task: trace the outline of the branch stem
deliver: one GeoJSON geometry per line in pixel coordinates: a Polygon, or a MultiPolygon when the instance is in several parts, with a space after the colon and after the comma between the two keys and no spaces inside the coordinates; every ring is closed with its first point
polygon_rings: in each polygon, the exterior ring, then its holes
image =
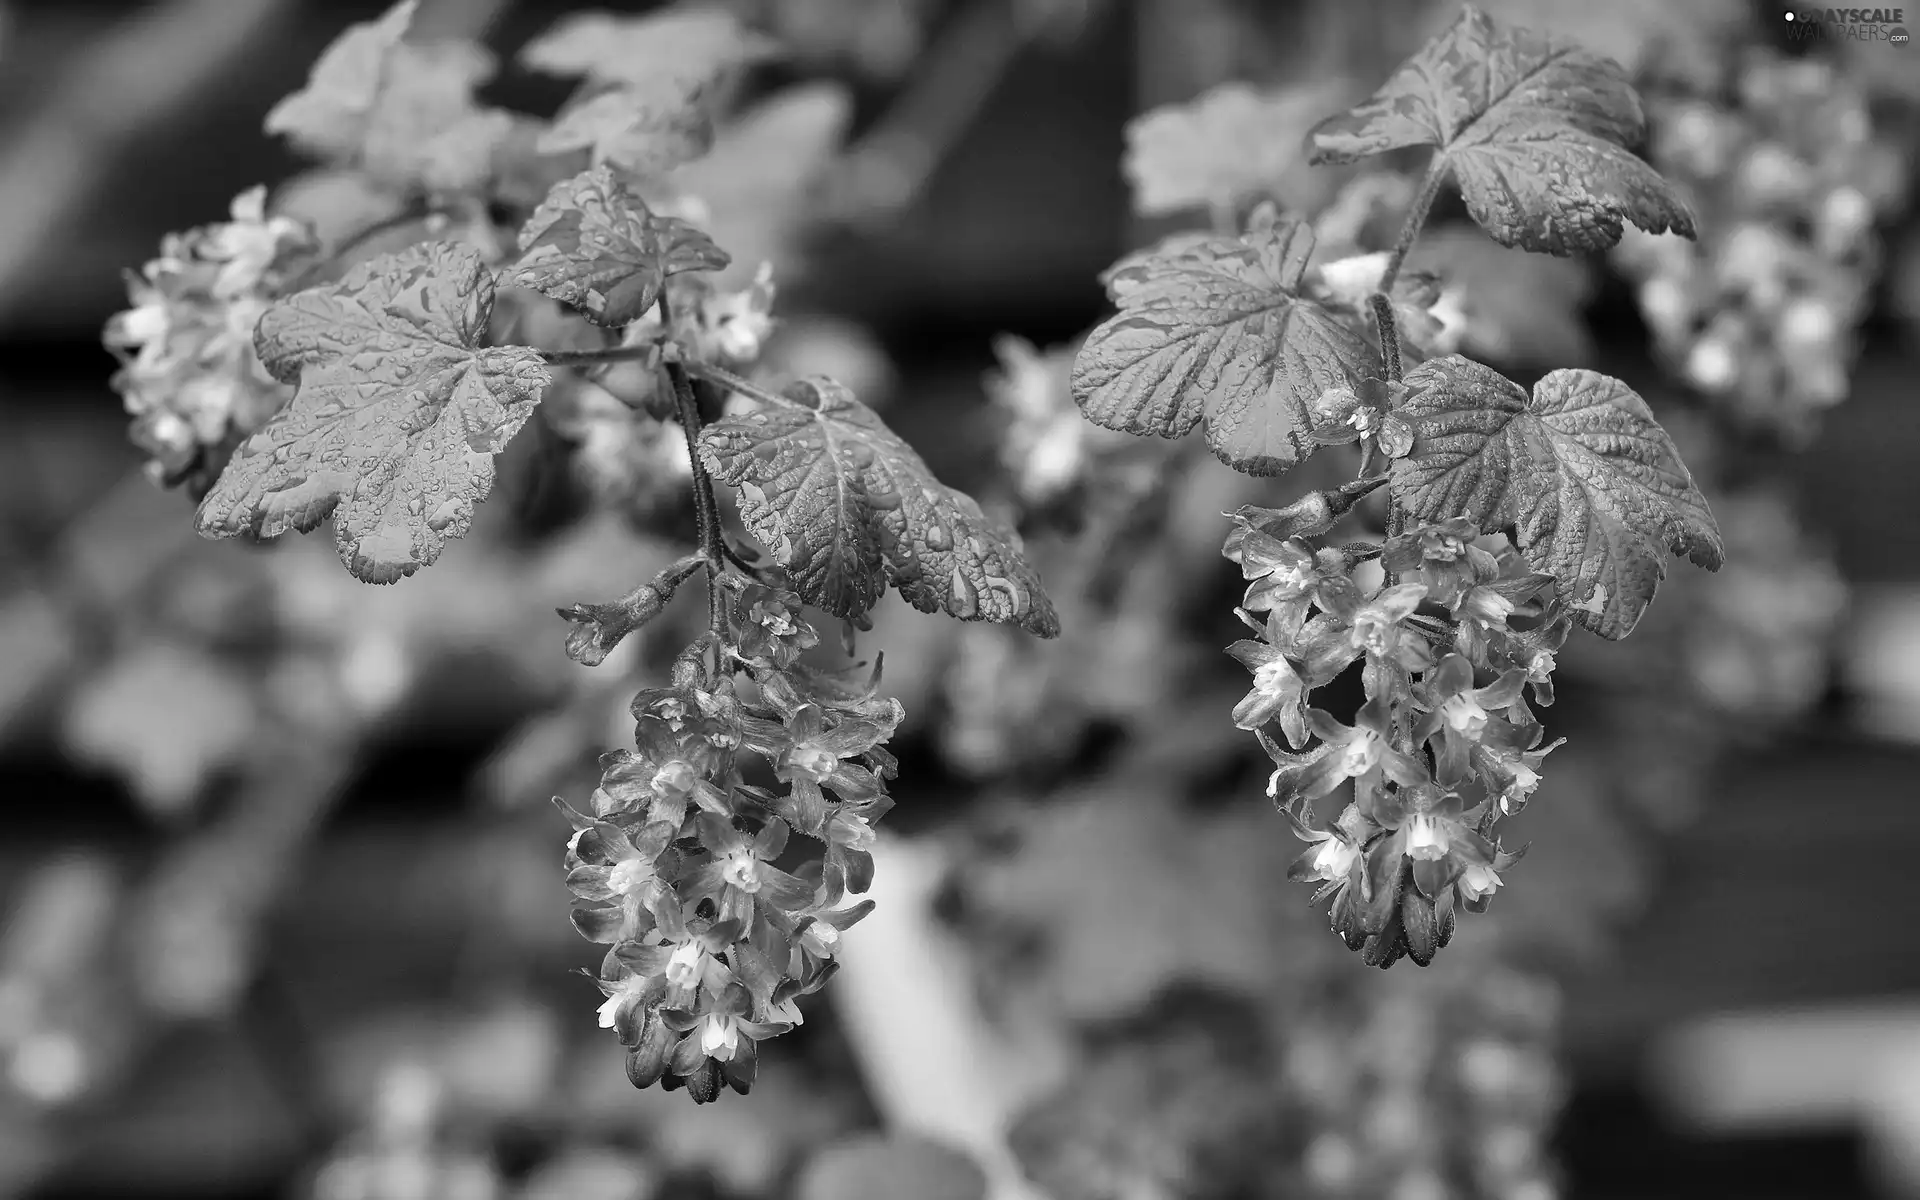
{"type": "Polygon", "coordinates": [[[776,406],[792,408],[796,403],[793,399],[767,389],[717,365],[699,361],[687,361],[683,365],[687,374],[703,381],[746,396],[758,402],[776,406]]]}
{"type": "Polygon", "coordinates": [[[1371,295],[1371,305],[1377,328],[1380,355],[1384,378],[1391,382],[1401,382],[1403,377],[1402,351],[1397,331],[1397,325],[1390,297],[1382,290],[1371,295]]]}
{"type": "Polygon", "coordinates": [[[631,346],[623,346],[597,350],[538,350],[543,360],[552,366],[577,367],[648,359],[659,353],[659,345],[649,342],[631,346]]]}
{"type": "Polygon", "coordinates": [[[1420,186],[1409,208],[1378,287],[1379,291],[1390,294],[1394,283],[1423,226],[1440,189],[1450,172],[1450,168],[1443,156],[1436,152],[1429,164],[1420,186]]]}
{"type": "MultiPolygon", "coordinates": [[[[719,577],[727,566],[727,556],[717,504],[710,476],[699,449],[699,439],[702,426],[698,402],[686,364],[669,359],[663,366],[674,397],[677,416],[686,438],[696,515],[698,547],[707,568],[710,628],[718,635],[725,631],[725,607],[719,577]]],[[[673,328],[668,300],[663,293],[659,302],[662,328],[673,328]]]]}

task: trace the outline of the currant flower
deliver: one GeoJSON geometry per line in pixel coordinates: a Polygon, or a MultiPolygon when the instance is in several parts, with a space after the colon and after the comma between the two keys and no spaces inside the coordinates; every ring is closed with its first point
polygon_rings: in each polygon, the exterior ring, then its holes
{"type": "Polygon", "coordinates": [[[1277,619],[1275,644],[1288,645],[1303,625],[1317,590],[1325,581],[1345,576],[1345,563],[1338,550],[1328,549],[1316,554],[1297,538],[1281,539],[1254,525],[1245,513],[1234,515],[1237,527],[1224,548],[1226,556],[1239,563],[1249,583],[1241,606],[1252,613],[1267,612],[1277,619]]]}
{"type": "MultiPolygon", "coordinates": [[[[1316,591],[1316,602],[1343,627],[1337,652],[1343,666],[1364,656],[1375,671],[1388,670],[1403,680],[1406,672],[1426,670],[1432,663],[1431,649],[1424,637],[1404,624],[1427,595],[1425,583],[1405,583],[1382,587],[1373,597],[1364,599],[1350,580],[1333,580],[1316,591]]],[[[1398,693],[1402,688],[1378,689],[1398,693]]]]}
{"type": "Polygon", "coordinates": [[[1236,705],[1232,715],[1237,728],[1254,731],[1277,719],[1289,744],[1297,748],[1306,743],[1308,685],[1301,672],[1278,646],[1287,640],[1285,628],[1288,617],[1277,611],[1269,614],[1267,624],[1268,641],[1242,639],[1228,646],[1225,651],[1253,673],[1251,689],[1236,705]]]}
{"type": "Polygon", "coordinates": [[[645,811],[647,823],[668,822],[678,829],[690,804],[708,812],[730,817],[733,808],[727,796],[712,780],[724,764],[720,753],[708,740],[697,735],[675,734],[664,721],[648,716],[636,722],[635,738],[638,752],[618,751],[603,757],[602,783],[591,796],[596,815],[605,818],[645,811]]]}
{"type": "Polygon", "coordinates": [[[1474,584],[1499,577],[1499,564],[1492,553],[1475,544],[1482,532],[1469,518],[1456,518],[1436,524],[1427,524],[1388,539],[1382,549],[1381,561],[1384,569],[1398,579],[1414,573],[1427,588],[1426,598],[1452,609],[1463,592],[1474,584]]]}
{"type": "Polygon", "coordinates": [[[1560,738],[1538,748],[1523,748],[1486,743],[1472,747],[1470,753],[1476,772],[1486,784],[1489,794],[1495,798],[1503,815],[1512,816],[1524,808],[1541,782],[1540,768],[1547,754],[1565,743],[1566,738],[1560,738]]]}
{"type": "Polygon", "coordinates": [[[864,754],[892,735],[893,723],[872,720],[857,715],[839,714],[830,726],[823,709],[816,705],[805,705],[788,718],[784,730],[786,744],[770,753],[777,778],[790,785],[789,802],[798,831],[818,837],[828,819],[828,803],[823,789],[831,789],[840,800],[857,804],[876,799],[884,789],[881,780],[872,770],[847,760],[864,754]]]}
{"type": "Polygon", "coordinates": [[[861,894],[868,890],[873,879],[874,865],[871,850],[878,840],[873,825],[893,804],[892,798],[883,795],[859,804],[843,803],[832,805],[820,836],[827,846],[823,862],[823,880],[815,902],[822,906],[836,905],[846,893],[861,894]]]}
{"type": "Polygon", "coordinates": [[[1487,660],[1496,664],[1511,664],[1524,672],[1529,692],[1542,707],[1551,707],[1554,702],[1554,691],[1551,676],[1557,665],[1557,652],[1571,632],[1571,617],[1559,608],[1556,599],[1547,617],[1537,628],[1525,631],[1496,631],[1487,660]]]}
{"type": "Polygon", "coordinates": [[[795,976],[809,974],[814,969],[807,959],[822,963],[836,958],[840,943],[841,934],[869,914],[876,905],[869,899],[843,909],[831,909],[815,912],[798,923],[794,932],[795,976]]]}
{"type": "MultiPolygon", "coordinates": [[[[1316,829],[1294,814],[1288,814],[1294,833],[1311,846],[1290,864],[1287,878],[1294,882],[1312,882],[1329,885],[1351,884],[1364,887],[1364,842],[1373,829],[1355,805],[1349,805],[1337,822],[1328,829],[1316,829]]],[[[1324,897],[1317,894],[1314,899],[1315,904],[1324,897]]]]}
{"type": "Polygon", "coordinates": [[[709,1103],[718,1097],[722,1082],[741,1095],[749,1093],[757,1070],[757,1041],[788,1031],[785,1024],[751,1020],[751,997],[744,986],[734,983],[703,1001],[701,1008],[688,1010],[663,1008],[659,1015],[663,1027],[682,1036],[667,1056],[667,1071],[662,1084],[670,1091],[684,1086],[696,1103],[709,1103]]]}
{"type": "Polygon", "coordinates": [[[635,695],[630,707],[636,722],[656,721],[670,733],[682,739],[681,745],[701,743],[716,756],[723,756],[741,745],[742,716],[738,702],[730,692],[715,692],[687,684],[663,688],[645,689],[635,695]]]}
{"type": "Polygon", "coordinates": [[[750,927],[762,904],[789,911],[805,908],[813,899],[814,887],[772,864],[786,848],[790,828],[780,818],[769,819],[751,839],[723,817],[703,812],[697,819],[700,841],[712,858],[695,869],[682,884],[682,894],[690,898],[712,898],[722,920],[737,919],[750,927]]]}
{"type": "Polygon", "coordinates": [[[1337,387],[1326,390],[1309,405],[1314,428],[1309,436],[1321,445],[1361,444],[1362,452],[1359,476],[1372,475],[1377,454],[1386,448],[1390,457],[1403,456],[1411,447],[1411,431],[1393,411],[1406,399],[1406,384],[1378,378],[1365,378],[1353,387],[1337,387]]]}
{"type": "MultiPolygon", "coordinates": [[[[1369,847],[1368,872],[1376,889],[1386,886],[1408,865],[1410,883],[1439,920],[1441,911],[1450,907],[1454,887],[1471,868],[1481,868],[1458,896],[1470,911],[1483,912],[1501,873],[1508,869],[1520,855],[1507,853],[1477,828],[1478,805],[1471,810],[1460,793],[1444,786],[1429,784],[1385,794],[1374,803],[1373,819],[1392,831],[1369,847]]],[[[1408,926],[1410,951],[1418,962],[1426,947],[1420,944],[1426,931],[1408,926]]],[[[1416,910],[1414,916],[1423,920],[1426,914],[1416,910]]]]}
{"type": "Polygon", "coordinates": [[[730,606],[730,647],[735,656],[750,666],[777,671],[792,666],[802,654],[818,645],[819,639],[815,630],[798,615],[802,602],[798,594],[756,583],[746,586],[730,606]]]}
{"type": "Polygon", "coordinates": [[[663,973],[636,971],[623,960],[614,960],[613,968],[618,973],[611,977],[604,975],[596,981],[605,999],[596,1011],[598,1027],[614,1030],[624,1046],[631,1048],[641,1044],[652,1016],[667,991],[667,981],[663,973]]]}
{"type": "Polygon", "coordinates": [[[568,888],[578,900],[586,902],[572,909],[573,926],[590,941],[609,944],[630,941],[643,936],[653,924],[649,909],[667,890],[657,865],[677,834],[677,825],[667,822],[650,823],[634,835],[609,822],[582,818],[561,805],[571,818],[587,821],[585,828],[578,828],[569,843],[566,858],[568,888]]]}
{"type": "Polygon", "coordinates": [[[1471,775],[1470,750],[1486,739],[1493,712],[1503,711],[1519,703],[1526,678],[1522,670],[1509,670],[1485,687],[1474,687],[1474,665],[1461,654],[1448,654],[1426,676],[1416,691],[1416,703],[1427,711],[1413,731],[1416,746],[1439,738],[1440,745],[1435,757],[1436,777],[1445,786],[1457,786],[1471,775]]]}
{"type": "Polygon", "coordinates": [[[1516,615],[1530,618],[1541,615],[1556,583],[1551,575],[1533,571],[1518,554],[1503,555],[1496,563],[1497,570],[1490,576],[1479,571],[1449,607],[1456,622],[1455,644],[1457,649],[1475,662],[1486,663],[1493,652],[1493,640],[1508,631],[1508,619],[1516,615]]]}
{"type": "Polygon", "coordinates": [[[1427,770],[1419,760],[1392,744],[1393,719],[1390,707],[1383,697],[1375,697],[1360,708],[1354,726],[1348,727],[1323,710],[1311,707],[1306,718],[1310,729],[1322,742],[1289,769],[1289,778],[1280,784],[1310,801],[1329,794],[1347,780],[1356,780],[1356,794],[1371,794],[1388,778],[1404,789],[1428,782],[1427,770]]]}

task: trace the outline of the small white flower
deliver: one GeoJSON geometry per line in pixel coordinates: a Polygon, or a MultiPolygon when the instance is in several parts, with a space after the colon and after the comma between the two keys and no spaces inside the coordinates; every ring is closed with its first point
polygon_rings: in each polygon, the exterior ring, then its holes
{"type": "Polygon", "coordinates": [[[1470,865],[1461,876],[1459,882],[1459,889],[1466,899],[1476,901],[1490,895],[1501,886],[1502,881],[1497,873],[1490,867],[1479,865],[1470,865]]]}
{"type": "Polygon", "coordinates": [[[823,958],[831,958],[837,949],[840,939],[840,931],[832,926],[816,919],[800,935],[802,945],[817,956],[823,958]]]}
{"type": "Polygon", "coordinates": [[[608,888],[625,896],[635,893],[654,875],[652,864],[639,857],[622,860],[614,865],[608,875],[608,888]]]}
{"type": "Polygon", "coordinates": [[[728,1061],[733,1058],[737,1049],[740,1032],[734,1017],[713,1012],[702,1018],[699,1029],[700,1045],[703,1053],[717,1060],[728,1061]]]}
{"type": "Polygon", "coordinates": [[[1449,727],[1471,738],[1477,738],[1485,729],[1489,716],[1484,708],[1469,695],[1462,693],[1448,697],[1440,706],[1440,712],[1449,727]]]}
{"type": "Polygon", "coordinates": [[[863,814],[838,811],[828,820],[829,841],[856,850],[869,850],[876,844],[877,834],[863,814]]]}
{"type": "Polygon", "coordinates": [[[704,947],[694,940],[679,945],[670,957],[665,973],[669,983],[675,986],[689,988],[699,986],[708,963],[708,956],[704,947]]]}
{"type": "Polygon", "coordinates": [[[740,849],[729,854],[722,868],[722,877],[726,884],[748,894],[757,893],[761,886],[757,860],[749,849],[740,849]]]}
{"type": "Polygon", "coordinates": [[[1344,743],[1341,753],[1340,765],[1343,774],[1354,777],[1366,774],[1379,763],[1380,739],[1373,731],[1364,729],[1356,732],[1356,736],[1344,743]]]}
{"type": "Polygon", "coordinates": [[[645,976],[633,975],[621,980],[615,985],[615,989],[597,1009],[599,1027],[611,1029],[616,1026],[620,1009],[645,986],[646,980],[645,976]]]}
{"type": "Polygon", "coordinates": [[[1449,839],[1446,831],[1430,814],[1418,814],[1411,819],[1408,826],[1407,855],[1418,860],[1436,861],[1445,857],[1449,849],[1449,839]]]}
{"type": "Polygon", "coordinates": [[[1340,838],[1330,837],[1324,841],[1312,860],[1314,878],[1327,881],[1343,880],[1360,857],[1357,849],[1340,838]]]}

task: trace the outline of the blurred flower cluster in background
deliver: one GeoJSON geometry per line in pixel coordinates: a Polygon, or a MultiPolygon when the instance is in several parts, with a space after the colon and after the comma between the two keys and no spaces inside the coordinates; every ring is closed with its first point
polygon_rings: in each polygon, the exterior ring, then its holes
{"type": "MultiPolygon", "coordinates": [[[[872,915],[832,939],[840,973],[758,1057],[758,1083],[711,1106],[630,1085],[605,1028],[561,865],[571,830],[549,799],[588,810],[609,750],[634,744],[633,692],[662,686],[708,613],[684,596],[590,667],[569,658],[566,607],[623,594],[686,554],[693,520],[684,442],[644,370],[558,387],[499,462],[495,499],[433,569],[383,588],[347,576],[324,533],[257,546],[195,538],[192,500],[291,390],[262,371],[250,335],[267,296],[314,271],[315,243],[397,249],[432,229],[495,237],[492,214],[414,214],[358,170],[314,167],[261,126],[339,32],[385,6],[257,0],[48,5],[0,4],[0,796],[0,1197],[288,1195],[324,1200],[827,1200],[831,1198],[1501,1200],[1918,1195],[1920,938],[1906,919],[1920,732],[1920,579],[1911,524],[1913,339],[1920,328],[1920,62],[1908,46],[1788,43],[1778,7],[1733,0],[1497,0],[1496,16],[1587,40],[1635,73],[1650,122],[1645,154],[1697,207],[1703,237],[1630,236],[1612,256],[1567,260],[1500,249],[1444,200],[1413,258],[1402,320],[1424,353],[1466,352],[1529,380],[1553,366],[1599,366],[1636,382],[1690,462],[1726,536],[1724,571],[1676,570],[1631,638],[1612,645],[1578,632],[1559,650],[1544,783],[1503,834],[1528,860],[1432,969],[1368,970],[1286,875],[1305,847],[1264,789],[1273,764],[1233,722],[1249,673],[1224,653],[1247,579],[1219,554],[1228,511],[1338,486],[1350,462],[1330,449],[1277,484],[1231,473],[1195,444],[1123,438],[1082,419],[1068,384],[1075,347],[1102,312],[1099,272],[1155,235],[1232,223],[1266,199],[1313,219],[1330,259],[1309,282],[1329,304],[1357,303],[1418,182],[1418,162],[1308,171],[1299,147],[1314,120],[1359,97],[1458,8],[1431,0],[716,0],[784,49],[727,93],[711,154],[672,171],[652,203],[704,226],[734,259],[676,319],[741,372],[842,379],[950,480],[1017,525],[1061,616],[1057,641],[880,606],[856,654],[905,710],[886,825],[855,831],[876,862],[872,915]],[[1725,1053],[1729,1013],[1755,1032],[1725,1053]]],[[[514,56],[576,3],[420,0],[410,36],[498,67],[459,122],[576,103],[514,56]]],[[[531,128],[512,127],[494,183],[533,204],[550,183],[531,128]]],[[[557,305],[503,288],[495,332],[557,327],[557,305]]],[[[818,662],[845,665],[829,620],[818,662]]]]}

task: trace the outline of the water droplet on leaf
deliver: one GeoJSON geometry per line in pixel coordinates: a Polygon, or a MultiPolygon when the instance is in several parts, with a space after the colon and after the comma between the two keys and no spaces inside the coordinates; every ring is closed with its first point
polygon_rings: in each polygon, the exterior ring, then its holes
{"type": "Polygon", "coordinates": [[[953,594],[947,609],[954,617],[964,620],[973,619],[978,613],[978,591],[957,567],[951,574],[950,582],[953,594]]]}

